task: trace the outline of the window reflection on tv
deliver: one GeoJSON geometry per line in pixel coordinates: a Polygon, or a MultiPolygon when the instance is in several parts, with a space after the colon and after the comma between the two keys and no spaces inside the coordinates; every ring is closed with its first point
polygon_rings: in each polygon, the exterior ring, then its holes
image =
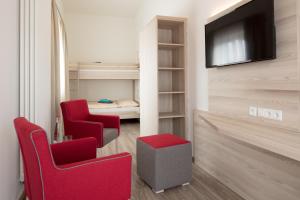
{"type": "Polygon", "coordinates": [[[206,25],[205,29],[206,41],[206,67],[208,68],[225,66],[272,59],[276,59],[276,38],[274,18],[274,0],[253,0],[230,13],[206,25]]]}

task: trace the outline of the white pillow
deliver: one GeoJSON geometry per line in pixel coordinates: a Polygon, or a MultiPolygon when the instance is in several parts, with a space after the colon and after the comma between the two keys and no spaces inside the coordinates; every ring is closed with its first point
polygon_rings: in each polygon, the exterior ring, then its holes
{"type": "Polygon", "coordinates": [[[138,107],[139,105],[136,101],[132,100],[117,100],[116,102],[119,106],[120,107],[138,107]]]}

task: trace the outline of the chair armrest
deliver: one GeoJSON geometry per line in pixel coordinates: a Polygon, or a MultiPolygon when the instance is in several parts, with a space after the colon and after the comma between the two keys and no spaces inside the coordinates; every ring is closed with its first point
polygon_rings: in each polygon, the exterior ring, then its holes
{"type": "Polygon", "coordinates": [[[105,129],[106,128],[115,128],[120,129],[120,117],[116,115],[98,115],[90,114],[88,120],[95,122],[99,122],[103,123],[105,129]]]}
{"type": "Polygon", "coordinates": [[[77,139],[89,137],[93,137],[97,139],[97,147],[99,147],[103,145],[103,123],[99,122],[81,121],[77,120],[79,121],[69,121],[69,130],[74,138],[75,139],[77,139]]]}
{"type": "Polygon", "coordinates": [[[54,192],[56,192],[54,197],[60,197],[60,199],[125,199],[130,199],[131,187],[131,162],[132,158],[129,153],[123,153],[121,154],[115,155],[102,158],[96,159],[91,160],[58,167],[57,170],[58,175],[55,180],[52,180],[55,185],[54,187],[58,187],[64,186],[64,189],[53,189],[54,192]]]}
{"type": "Polygon", "coordinates": [[[62,143],[52,144],[51,147],[53,157],[56,165],[62,165],[77,162],[88,160],[97,158],[96,157],[97,151],[97,142],[96,138],[82,138],[84,139],[80,139],[69,141],[67,141],[62,143]]]}

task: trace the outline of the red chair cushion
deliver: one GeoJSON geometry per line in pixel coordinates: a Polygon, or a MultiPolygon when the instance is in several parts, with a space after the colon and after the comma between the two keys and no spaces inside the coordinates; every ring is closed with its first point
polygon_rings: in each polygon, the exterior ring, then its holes
{"type": "Polygon", "coordinates": [[[178,136],[168,133],[164,134],[154,135],[150,136],[140,137],[137,139],[151,146],[156,149],[168,147],[173,146],[190,143],[190,142],[178,136]]]}

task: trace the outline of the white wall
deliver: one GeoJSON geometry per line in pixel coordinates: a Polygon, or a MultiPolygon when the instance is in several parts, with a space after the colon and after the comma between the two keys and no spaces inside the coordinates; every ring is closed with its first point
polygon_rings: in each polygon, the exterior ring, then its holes
{"type": "MultiPolygon", "coordinates": [[[[22,187],[19,181],[19,151],[17,138],[13,126],[13,119],[19,116],[19,0],[1,0],[1,15],[0,22],[1,26],[0,49],[1,66],[0,91],[1,95],[0,102],[0,159],[0,200],[15,200],[19,195],[22,187]]],[[[50,75],[50,66],[51,62],[50,57],[50,35],[51,5],[50,0],[37,1],[36,7],[37,11],[36,16],[36,87],[36,97],[35,101],[36,111],[36,119],[37,123],[45,128],[49,131],[50,129],[50,75]]]]}
{"type": "MultiPolygon", "coordinates": [[[[126,17],[117,17],[94,15],[78,13],[65,13],[64,17],[68,39],[69,63],[84,62],[94,62],[99,61],[105,63],[138,63],[138,39],[136,30],[136,26],[134,18],[126,17]]],[[[133,99],[133,92],[134,82],[127,80],[114,81],[106,80],[104,81],[99,80],[95,81],[80,81],[80,94],[79,98],[85,98],[91,101],[95,101],[101,98],[108,98],[113,100],[120,99],[133,99]]],[[[75,87],[72,82],[69,87],[75,87]]]]}
{"type": "Polygon", "coordinates": [[[19,20],[18,16],[19,8],[19,0],[1,0],[1,6],[0,10],[1,14],[0,23],[1,24],[0,41],[1,74],[0,81],[0,92],[1,96],[0,101],[0,158],[0,200],[15,200],[19,194],[21,188],[18,180],[19,178],[19,154],[16,135],[13,126],[13,119],[18,117],[19,111],[19,69],[18,65],[19,57],[19,46],[18,42],[19,34],[18,24],[19,20]]]}
{"type": "Polygon", "coordinates": [[[138,39],[135,26],[134,18],[116,17],[69,13],[65,13],[65,22],[68,36],[69,56],[69,62],[93,62],[100,61],[104,63],[137,63],[138,56],[138,39]]]}
{"type": "Polygon", "coordinates": [[[80,80],[80,89],[79,87],[80,93],[80,98],[85,98],[89,101],[96,101],[100,99],[105,98],[113,100],[132,99],[134,99],[134,91],[133,89],[134,85],[134,81],[130,80],[80,80]]]}
{"type": "Polygon", "coordinates": [[[138,31],[142,30],[144,26],[150,22],[156,15],[175,16],[189,17],[192,13],[191,12],[192,5],[194,1],[195,0],[163,0],[165,1],[157,0],[141,0],[142,2],[139,9],[136,19],[138,31]]]}
{"type": "Polygon", "coordinates": [[[51,0],[42,0],[40,1],[36,1],[36,6],[35,23],[36,21],[35,44],[36,70],[35,74],[36,78],[35,83],[35,113],[36,123],[47,131],[48,136],[50,139],[51,121],[51,0]]]}

